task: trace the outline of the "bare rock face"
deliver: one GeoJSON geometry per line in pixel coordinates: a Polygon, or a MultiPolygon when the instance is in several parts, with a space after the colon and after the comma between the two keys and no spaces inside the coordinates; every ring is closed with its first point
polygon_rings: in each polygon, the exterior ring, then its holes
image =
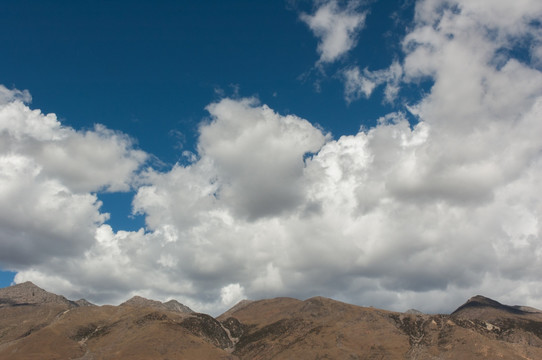
{"type": "Polygon", "coordinates": [[[70,307],[78,307],[77,303],[69,300],[62,296],[51,293],[44,290],[30,282],[20,283],[6,288],[0,289],[0,306],[34,305],[48,304],[63,305],[70,307]]]}

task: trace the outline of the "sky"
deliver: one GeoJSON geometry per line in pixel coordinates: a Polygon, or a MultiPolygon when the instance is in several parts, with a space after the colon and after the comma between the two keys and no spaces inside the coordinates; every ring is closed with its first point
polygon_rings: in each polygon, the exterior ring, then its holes
{"type": "Polygon", "coordinates": [[[542,307],[542,196],[539,190],[542,171],[542,3],[537,0],[453,0],[335,1],[331,0],[243,1],[1,1],[0,5],[0,287],[27,281],[71,299],[85,298],[97,304],[118,304],[135,295],[165,301],[173,298],[198,311],[218,315],[242,299],[324,296],[351,303],[400,311],[414,308],[431,313],[452,311],[477,293],[505,303],[542,307]]]}

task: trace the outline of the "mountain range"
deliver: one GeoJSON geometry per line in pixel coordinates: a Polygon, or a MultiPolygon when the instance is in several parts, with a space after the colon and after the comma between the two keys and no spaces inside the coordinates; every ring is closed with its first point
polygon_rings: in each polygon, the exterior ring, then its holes
{"type": "Polygon", "coordinates": [[[473,297],[450,314],[425,314],[414,310],[403,313],[352,305],[322,297],[315,297],[303,301],[291,298],[277,298],[254,301],[244,300],[218,317],[196,312],[174,300],[165,303],[136,296],[118,306],[96,306],[83,299],[74,301],[46,291],[29,282],[0,289],[0,359],[70,359],[87,360],[112,359],[382,359],[542,359],[542,311],[524,306],[509,306],[479,295],[473,297]]]}

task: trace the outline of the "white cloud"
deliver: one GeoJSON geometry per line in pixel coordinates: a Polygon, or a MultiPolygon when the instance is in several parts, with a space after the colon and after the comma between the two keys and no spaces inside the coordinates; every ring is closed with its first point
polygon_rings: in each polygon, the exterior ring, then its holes
{"type": "Polygon", "coordinates": [[[303,155],[317,152],[324,143],[326,138],[320,131],[307,121],[292,115],[280,116],[266,106],[258,107],[253,98],[237,101],[226,99],[207,107],[214,121],[201,127],[198,149],[201,156],[209,159],[217,169],[217,180],[220,184],[217,193],[218,198],[224,201],[240,215],[253,219],[263,216],[280,214],[296,207],[304,200],[302,175],[304,166],[303,155]]]}
{"type": "Polygon", "coordinates": [[[79,254],[92,243],[94,238],[95,224],[99,224],[107,219],[107,215],[99,213],[100,204],[95,196],[90,194],[76,194],[56,180],[43,178],[41,168],[33,159],[17,154],[1,154],[0,160],[0,261],[7,265],[22,265],[26,266],[45,261],[54,256],[66,256],[79,254]]]}
{"type": "MultiPolygon", "coordinates": [[[[20,271],[16,281],[33,280],[73,297],[86,296],[95,301],[119,301],[136,292],[162,300],[173,297],[197,310],[217,313],[242,297],[255,298],[286,295],[302,298],[320,294],[347,301],[402,310],[413,307],[426,311],[448,311],[478,292],[507,302],[542,307],[539,271],[542,265],[542,198],[538,189],[542,173],[542,72],[525,59],[515,59],[501,50],[519,36],[527,38],[534,30],[530,21],[541,14],[538,3],[523,1],[518,9],[509,9],[505,2],[488,3],[423,1],[417,7],[416,20],[403,42],[405,58],[393,73],[381,72],[354,73],[353,79],[367,78],[376,84],[399,78],[413,84],[428,77],[434,84],[418,103],[409,107],[420,121],[413,127],[400,111],[380,118],[376,127],[334,140],[302,118],[281,115],[251,99],[225,99],[207,106],[212,118],[201,126],[197,153],[188,166],[177,165],[164,173],[151,169],[140,175],[133,210],[146,216],[147,231],[114,232],[104,221],[95,197],[85,192],[98,185],[117,189],[133,182],[127,169],[112,179],[96,177],[92,186],[82,184],[43,160],[43,142],[70,146],[65,139],[75,135],[86,141],[107,141],[118,162],[134,160],[129,144],[109,133],[92,133],[98,140],[59,126],[53,118],[34,113],[22,104],[3,107],[45,129],[40,136],[0,117],[2,144],[0,208],[3,224],[13,223],[11,232],[44,227],[62,240],[44,240],[31,230],[15,244],[3,229],[0,254],[20,253],[12,262],[20,271]],[[67,249],[50,248],[36,261],[32,246],[58,243],[67,249]],[[496,10],[509,10],[514,21],[491,17],[496,10]],[[54,219],[66,219],[68,223],[56,224],[54,219]],[[45,207],[29,207],[37,201],[45,207]]],[[[360,86],[359,95],[371,93],[360,86]]]]}
{"type": "Polygon", "coordinates": [[[22,91],[16,89],[10,90],[8,89],[4,86],[0,84],[0,104],[4,104],[12,101],[19,100],[27,103],[31,102],[31,96],[27,89],[22,91]]]}
{"type": "Polygon", "coordinates": [[[96,228],[107,220],[108,215],[99,211],[101,204],[92,192],[101,189],[120,190],[129,189],[133,174],[146,158],[145,152],[132,149],[131,141],[126,137],[98,125],[95,130],[82,133],[61,125],[54,114],[43,115],[39,110],[32,110],[22,101],[30,101],[30,94],[26,91],[10,90],[0,86],[0,103],[0,204],[0,260],[4,266],[17,269],[33,264],[39,264],[52,258],[79,255],[94,244],[96,228]]]}
{"type": "Polygon", "coordinates": [[[358,99],[363,95],[367,98],[371,95],[373,91],[376,86],[375,82],[371,81],[368,77],[362,75],[358,67],[353,67],[343,71],[345,91],[345,100],[350,103],[358,99]]]}
{"type": "Polygon", "coordinates": [[[341,8],[336,0],[330,0],[322,3],[313,15],[303,13],[300,17],[309,27],[313,31],[314,35],[320,39],[317,50],[320,55],[319,63],[329,63],[333,62],[342,56],[355,46],[357,42],[357,32],[363,28],[365,20],[366,13],[358,11],[359,1],[349,1],[346,7],[341,8]]]}
{"type": "Polygon", "coordinates": [[[402,66],[396,61],[394,61],[389,68],[375,71],[370,71],[366,68],[361,72],[358,66],[343,70],[342,75],[344,82],[344,93],[346,102],[350,103],[361,98],[362,95],[369,98],[376,87],[382,84],[386,84],[384,92],[384,98],[386,102],[393,103],[399,91],[399,85],[402,75],[402,66]]]}
{"type": "Polygon", "coordinates": [[[14,95],[10,97],[5,96],[6,101],[0,103],[0,133],[3,138],[3,145],[2,150],[4,150],[12,143],[28,140],[43,141],[53,141],[62,139],[69,135],[69,128],[63,128],[56,118],[55,114],[50,114],[44,115],[38,110],[32,110],[19,99],[17,95],[21,91],[13,90],[14,95]]]}
{"type": "Polygon", "coordinates": [[[77,192],[100,191],[98,190],[123,191],[129,190],[133,175],[148,156],[143,151],[135,150],[131,139],[124,134],[110,130],[101,125],[97,124],[93,130],[81,132],[62,125],[57,119],[55,114],[44,115],[38,110],[32,110],[19,99],[17,94],[22,93],[16,90],[11,98],[5,96],[9,101],[0,104],[0,136],[1,142],[0,149],[1,153],[18,153],[34,159],[40,166],[43,175],[57,178],[72,190],[77,192]]]}
{"type": "Polygon", "coordinates": [[[226,286],[221,289],[221,301],[224,306],[231,307],[240,301],[246,298],[243,287],[236,283],[234,284],[230,284],[226,286]]]}

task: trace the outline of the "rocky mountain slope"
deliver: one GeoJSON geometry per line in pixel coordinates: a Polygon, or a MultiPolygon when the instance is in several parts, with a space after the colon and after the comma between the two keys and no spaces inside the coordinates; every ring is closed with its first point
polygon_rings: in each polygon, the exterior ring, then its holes
{"type": "MultiPolygon", "coordinates": [[[[70,307],[75,307],[79,306],[78,302],[71,301],[62,296],[51,293],[44,290],[35,285],[31,282],[20,283],[6,288],[0,289],[0,306],[17,305],[28,305],[51,304],[62,305],[70,307]]],[[[85,299],[77,300],[82,304],[86,302],[90,305],[85,299]]]]}
{"type": "Polygon", "coordinates": [[[217,318],[195,312],[175,301],[164,303],[136,296],[119,306],[93,306],[84,301],[75,302],[48,292],[30,283],[24,283],[0,290],[0,359],[7,359],[239,359],[527,359],[542,359],[542,312],[533,308],[503,305],[493,300],[478,296],[472,298],[450,315],[428,315],[417,312],[401,313],[356,306],[320,297],[313,298],[303,301],[290,298],[280,298],[256,301],[243,301],[217,318]]]}

